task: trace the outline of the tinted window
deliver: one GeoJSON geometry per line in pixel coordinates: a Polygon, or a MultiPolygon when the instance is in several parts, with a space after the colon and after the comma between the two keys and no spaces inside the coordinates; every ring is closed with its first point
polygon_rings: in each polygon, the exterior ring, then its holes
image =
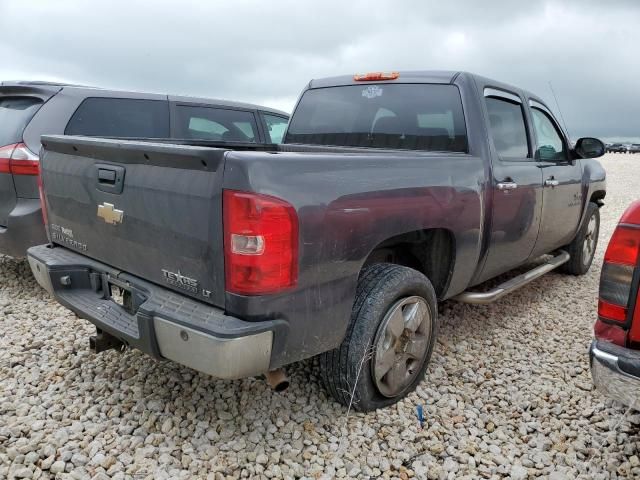
{"type": "Polygon", "coordinates": [[[467,152],[466,130],[459,91],[455,86],[428,84],[364,84],[307,90],[302,97],[292,118],[285,139],[285,143],[300,143],[324,145],[401,149],[418,150],[467,152]]]}
{"type": "Polygon", "coordinates": [[[264,119],[267,127],[267,131],[269,138],[270,143],[278,144],[282,142],[283,135],[286,130],[288,119],[283,117],[272,115],[267,114],[263,114],[264,119]]]}
{"type": "Polygon", "coordinates": [[[22,142],[23,133],[24,129],[43,102],[39,99],[27,97],[0,97],[0,146],[22,142]]]}
{"type": "Polygon", "coordinates": [[[218,108],[178,105],[176,109],[175,134],[176,138],[216,141],[243,142],[257,143],[257,128],[254,115],[250,112],[218,108]]]}
{"type": "Polygon", "coordinates": [[[159,100],[124,99],[114,98],[86,98],[72,117],[66,129],[64,134],[73,135],[116,137],[163,138],[169,138],[169,123],[168,102],[159,100]]]}
{"type": "Polygon", "coordinates": [[[557,161],[566,159],[566,153],[564,143],[560,134],[556,126],[547,113],[535,107],[531,109],[533,118],[534,127],[536,134],[537,141],[536,158],[543,160],[557,161]]]}
{"type": "Polygon", "coordinates": [[[490,129],[492,138],[497,151],[500,158],[509,159],[523,159],[529,156],[529,149],[523,111],[521,104],[498,98],[488,97],[485,98],[489,119],[490,129]]]}

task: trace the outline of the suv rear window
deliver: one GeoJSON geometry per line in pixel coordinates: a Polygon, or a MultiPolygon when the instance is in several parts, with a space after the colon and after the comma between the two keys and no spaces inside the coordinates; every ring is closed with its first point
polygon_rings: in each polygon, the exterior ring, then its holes
{"type": "Polygon", "coordinates": [[[167,101],[157,100],[128,99],[116,98],[88,98],[83,101],[74,114],[66,127],[65,134],[71,135],[140,138],[169,138],[169,109],[167,101]]]}
{"type": "Polygon", "coordinates": [[[284,143],[298,143],[333,146],[360,147],[436,151],[467,152],[467,138],[460,94],[456,86],[450,85],[424,84],[367,84],[307,90],[302,97],[289,125],[284,143]]]}
{"type": "Polygon", "coordinates": [[[176,107],[175,136],[181,139],[190,139],[212,141],[244,142],[257,143],[257,126],[253,112],[219,108],[179,105],[176,107]]]}
{"type": "Polygon", "coordinates": [[[0,97],[0,146],[8,145],[21,142],[23,135],[23,131],[43,102],[39,99],[30,97],[0,97]]]}

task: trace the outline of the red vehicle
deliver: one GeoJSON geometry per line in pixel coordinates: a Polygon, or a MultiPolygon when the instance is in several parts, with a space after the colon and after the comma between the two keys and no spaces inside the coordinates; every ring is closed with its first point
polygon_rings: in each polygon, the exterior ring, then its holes
{"type": "Polygon", "coordinates": [[[631,204],[622,216],[616,228],[606,251],[601,275],[598,308],[598,319],[594,327],[595,338],[590,347],[591,370],[594,383],[600,391],[620,402],[636,409],[640,409],[640,298],[639,294],[640,272],[640,200],[631,204]]]}

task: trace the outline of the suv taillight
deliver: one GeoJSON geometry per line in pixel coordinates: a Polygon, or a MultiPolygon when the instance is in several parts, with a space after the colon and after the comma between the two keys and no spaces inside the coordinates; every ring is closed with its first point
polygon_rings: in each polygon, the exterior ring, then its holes
{"type": "Polygon", "coordinates": [[[10,173],[16,175],[38,175],[39,169],[39,157],[28,149],[24,143],[17,143],[0,147],[0,173],[10,173]]]}
{"type": "Polygon", "coordinates": [[[295,285],[297,281],[298,247],[298,223],[296,211],[291,205],[279,199],[270,196],[253,193],[230,190],[223,190],[223,213],[226,291],[244,295],[256,295],[274,293],[295,285]]]}
{"type": "Polygon", "coordinates": [[[598,306],[598,319],[594,329],[596,337],[623,346],[628,342],[640,342],[640,313],[636,300],[637,293],[634,280],[638,273],[638,264],[640,249],[640,200],[631,205],[623,215],[612,236],[605,254],[601,275],[598,306]],[[627,340],[627,330],[630,334],[627,340]]]}

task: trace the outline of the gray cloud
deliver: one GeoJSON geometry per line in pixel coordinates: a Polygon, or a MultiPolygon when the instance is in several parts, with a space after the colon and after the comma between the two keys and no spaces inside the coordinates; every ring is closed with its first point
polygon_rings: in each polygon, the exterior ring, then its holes
{"type": "Polygon", "coordinates": [[[91,2],[60,0],[53,2],[26,2],[22,0],[0,1],[0,59],[0,79],[54,79],[107,87],[214,97],[261,103],[290,110],[300,90],[312,78],[375,70],[451,69],[472,71],[534,91],[556,108],[547,82],[552,82],[572,136],[594,135],[605,137],[640,137],[640,91],[637,86],[640,70],[636,51],[640,41],[640,3],[633,1],[506,1],[427,1],[383,2],[330,0],[308,4],[298,1],[239,1],[233,2],[157,0],[153,2],[130,0],[91,2]]]}

